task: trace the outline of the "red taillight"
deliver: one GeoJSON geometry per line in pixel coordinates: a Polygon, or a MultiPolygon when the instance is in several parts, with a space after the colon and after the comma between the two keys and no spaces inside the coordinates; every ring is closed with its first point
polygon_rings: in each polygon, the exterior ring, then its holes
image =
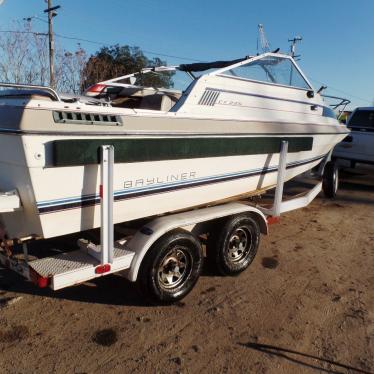
{"type": "Polygon", "coordinates": [[[111,268],[110,264],[102,264],[104,265],[100,265],[95,268],[95,273],[98,274],[103,274],[110,271],[111,269],[111,268]]]}
{"type": "Polygon", "coordinates": [[[93,93],[98,94],[102,92],[106,87],[106,85],[100,84],[96,84],[92,86],[87,89],[86,93],[93,93]]]}
{"type": "Polygon", "coordinates": [[[280,217],[273,216],[269,216],[267,219],[267,223],[270,225],[272,224],[279,223],[280,221],[280,217]]]}
{"type": "Polygon", "coordinates": [[[100,185],[99,188],[99,195],[102,200],[103,197],[103,185],[100,185]]]}
{"type": "Polygon", "coordinates": [[[50,284],[50,278],[44,277],[38,274],[35,270],[31,269],[30,270],[30,277],[31,281],[35,284],[40,288],[45,288],[49,286],[50,284]]]}

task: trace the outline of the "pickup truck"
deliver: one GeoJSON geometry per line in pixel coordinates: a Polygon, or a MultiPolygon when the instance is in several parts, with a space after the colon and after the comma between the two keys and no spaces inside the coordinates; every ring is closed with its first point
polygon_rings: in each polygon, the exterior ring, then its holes
{"type": "Polygon", "coordinates": [[[350,163],[350,167],[354,168],[358,164],[370,164],[374,165],[374,107],[357,107],[352,113],[348,119],[347,126],[352,132],[340,143],[335,148],[333,154],[333,158],[339,160],[344,160],[350,163]]]}

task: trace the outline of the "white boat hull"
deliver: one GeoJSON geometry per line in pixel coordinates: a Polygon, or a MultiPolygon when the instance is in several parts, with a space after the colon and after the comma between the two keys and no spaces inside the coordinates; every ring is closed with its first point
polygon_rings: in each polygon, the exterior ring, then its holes
{"type": "MultiPolygon", "coordinates": [[[[273,187],[276,183],[279,153],[268,154],[248,155],[126,163],[116,163],[114,169],[114,223],[117,223],[212,203],[244,195],[255,194],[273,187]]],[[[2,153],[14,147],[19,147],[21,141],[25,151],[25,159],[13,160],[19,166],[11,168],[12,174],[8,179],[10,185],[17,185],[23,205],[23,211],[5,215],[3,221],[10,237],[22,237],[32,234],[47,238],[94,228],[100,225],[99,189],[100,183],[100,166],[96,164],[92,165],[60,167],[44,167],[48,160],[42,160],[41,148],[56,140],[70,139],[68,136],[1,136],[0,148],[2,153]]],[[[314,134],[312,150],[288,153],[286,181],[314,167],[329,151],[332,145],[345,136],[341,134],[314,134]]],[[[6,173],[7,165],[0,162],[0,173],[6,173]]],[[[52,156],[46,152],[47,158],[52,156]]],[[[231,136],[227,136],[228,143],[231,136]]]]}
{"type": "MultiPolygon", "coordinates": [[[[155,89],[118,82],[122,77],[106,84],[119,84],[125,92],[122,108],[95,102],[61,99],[49,89],[45,93],[33,89],[27,93],[17,90],[0,95],[0,190],[8,191],[17,189],[23,206],[21,211],[2,215],[3,224],[8,237],[25,237],[33,234],[46,238],[94,228],[100,225],[99,187],[100,179],[98,152],[100,145],[111,144],[115,147],[114,184],[114,222],[117,223],[213,203],[246,195],[259,193],[276,185],[281,139],[289,140],[286,181],[316,166],[348,133],[347,129],[339,124],[335,114],[303,74],[290,55],[268,53],[261,55],[224,63],[208,64],[217,70],[199,76],[184,90],[179,92],[176,104],[165,111],[164,104],[177,94],[167,89],[155,89]],[[254,74],[263,67],[263,75],[254,74]]],[[[179,65],[179,71],[190,72],[208,69],[206,64],[179,65]]]]}

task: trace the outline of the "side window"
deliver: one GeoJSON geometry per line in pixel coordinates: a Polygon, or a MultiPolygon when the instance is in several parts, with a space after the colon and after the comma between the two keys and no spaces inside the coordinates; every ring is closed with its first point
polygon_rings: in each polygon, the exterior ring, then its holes
{"type": "Polygon", "coordinates": [[[367,128],[374,129],[374,111],[368,110],[357,110],[350,119],[349,122],[348,127],[357,128],[367,128]]]}
{"type": "Polygon", "coordinates": [[[256,81],[266,82],[283,85],[306,89],[311,89],[290,59],[271,56],[269,56],[225,71],[220,74],[233,76],[256,81]]]}
{"type": "Polygon", "coordinates": [[[246,64],[224,72],[221,74],[227,75],[231,75],[237,77],[266,82],[272,82],[271,77],[270,77],[268,72],[259,65],[256,65],[246,64]]]}

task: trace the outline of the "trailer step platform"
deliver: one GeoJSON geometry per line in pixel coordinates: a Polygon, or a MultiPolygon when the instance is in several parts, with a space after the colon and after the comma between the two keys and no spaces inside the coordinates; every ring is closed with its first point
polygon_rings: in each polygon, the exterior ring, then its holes
{"type": "Polygon", "coordinates": [[[113,262],[109,264],[102,264],[101,262],[86,251],[80,249],[29,262],[29,267],[34,270],[37,275],[43,279],[48,279],[49,285],[53,290],[57,290],[69,286],[83,282],[88,280],[115,272],[128,269],[134,256],[134,252],[115,246],[113,249],[113,262]]]}

